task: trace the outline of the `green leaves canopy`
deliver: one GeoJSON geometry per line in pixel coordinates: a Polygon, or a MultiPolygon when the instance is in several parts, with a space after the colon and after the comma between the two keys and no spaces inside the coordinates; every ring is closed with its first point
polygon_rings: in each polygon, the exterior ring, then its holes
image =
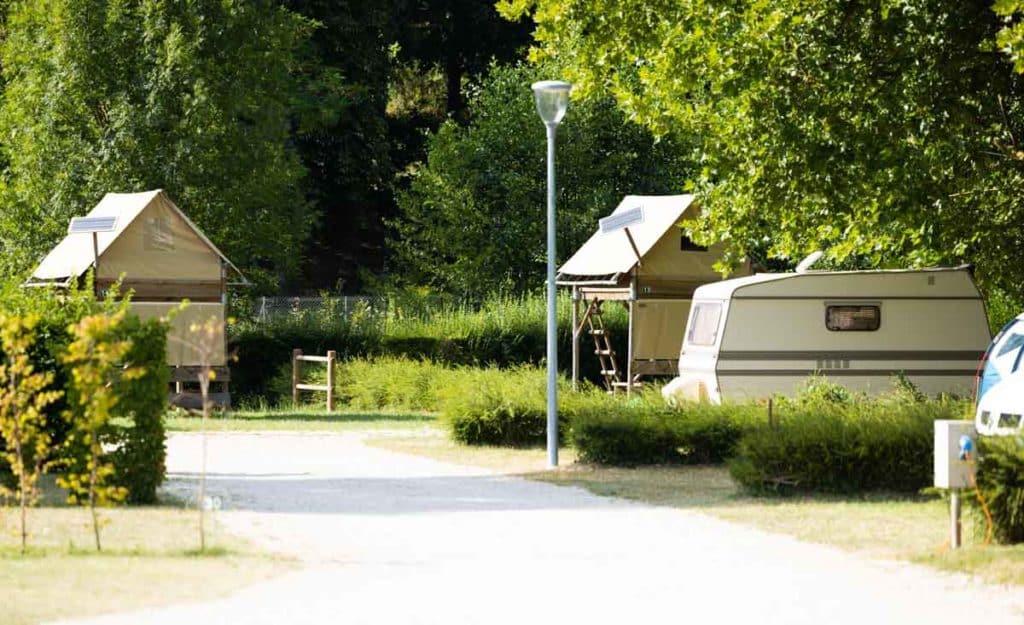
{"type": "Polygon", "coordinates": [[[773,257],[794,258],[823,247],[834,262],[875,266],[973,262],[990,282],[1018,289],[1024,278],[1019,248],[1024,240],[1024,200],[1020,195],[1024,173],[1019,76],[994,42],[1003,25],[988,1],[892,0],[837,3],[830,0],[729,1],[725,0],[505,0],[498,5],[509,17],[531,12],[538,24],[536,57],[556,58],[585,94],[613,93],[625,113],[657,133],[680,133],[699,137],[701,172],[690,181],[703,197],[705,213],[700,230],[703,240],[729,239],[736,257],[764,246],[773,257]]]}
{"type": "Polygon", "coordinates": [[[314,24],[272,3],[225,0],[206,2],[83,0],[45,0],[14,3],[8,10],[7,37],[1,50],[6,94],[0,112],[0,139],[7,164],[0,195],[4,208],[0,224],[0,242],[8,269],[26,270],[62,236],[69,217],[84,213],[107,192],[163,188],[249,276],[265,283],[293,270],[312,217],[298,186],[304,172],[288,142],[300,92],[298,53],[314,24]]]}
{"type": "MultiPolygon", "coordinates": [[[[485,80],[471,94],[466,127],[450,120],[428,139],[428,162],[414,174],[410,188],[398,197],[402,216],[394,225],[397,233],[392,243],[399,273],[411,283],[428,283],[470,297],[500,289],[523,290],[542,285],[546,258],[546,131],[535,110],[530,83],[557,74],[548,68],[494,66],[485,80]]],[[[597,220],[611,211],[625,194],[665,193],[679,188],[689,168],[676,157],[677,150],[669,139],[658,143],[640,127],[627,122],[610,98],[573,102],[557,133],[557,181],[558,259],[563,262],[596,228],[597,220]]]]}

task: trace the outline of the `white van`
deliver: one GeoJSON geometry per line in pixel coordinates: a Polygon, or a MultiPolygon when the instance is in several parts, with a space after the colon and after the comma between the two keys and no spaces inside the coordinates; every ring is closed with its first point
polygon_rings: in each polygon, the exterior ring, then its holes
{"type": "Polygon", "coordinates": [[[967,267],[912,270],[863,271],[804,271],[795,273],[759,274],[701,286],[695,292],[679,360],[679,376],[661,390],[668,401],[706,399],[714,402],[793,394],[809,376],[819,374],[852,390],[878,393],[892,389],[892,376],[902,372],[925,394],[951,393],[968,394],[973,390],[979,360],[991,338],[982,297],[967,267]]]}
{"type": "Polygon", "coordinates": [[[1024,361],[1024,313],[1005,326],[993,340],[984,356],[978,379],[976,417],[976,427],[979,433],[989,435],[1008,435],[1024,431],[1024,361]]]}

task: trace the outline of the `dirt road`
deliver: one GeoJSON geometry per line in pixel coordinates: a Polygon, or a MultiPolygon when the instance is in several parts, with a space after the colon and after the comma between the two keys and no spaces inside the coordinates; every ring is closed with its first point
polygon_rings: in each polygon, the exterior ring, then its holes
{"type": "MultiPolygon", "coordinates": [[[[78,621],[79,625],[216,624],[528,624],[675,622],[679,623],[838,624],[1021,625],[1024,621],[1024,592],[974,584],[963,578],[901,563],[881,562],[720,521],[695,512],[675,510],[598,497],[578,489],[559,487],[365,447],[357,434],[218,434],[209,439],[210,494],[220,498],[223,509],[215,514],[229,529],[269,549],[302,558],[303,569],[213,602],[151,610],[78,621]]],[[[199,461],[198,435],[174,435],[168,445],[172,489],[188,495],[199,461]]]]}

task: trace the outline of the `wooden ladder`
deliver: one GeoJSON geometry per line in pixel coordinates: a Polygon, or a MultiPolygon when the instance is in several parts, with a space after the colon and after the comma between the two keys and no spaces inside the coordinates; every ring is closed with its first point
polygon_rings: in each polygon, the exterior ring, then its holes
{"type": "Polygon", "coordinates": [[[622,387],[620,371],[617,364],[615,351],[613,349],[608,331],[603,321],[602,301],[595,298],[589,302],[581,325],[586,324],[588,332],[593,339],[595,347],[595,353],[598,357],[600,364],[600,372],[603,378],[606,390],[610,393],[614,393],[616,389],[622,387]]]}

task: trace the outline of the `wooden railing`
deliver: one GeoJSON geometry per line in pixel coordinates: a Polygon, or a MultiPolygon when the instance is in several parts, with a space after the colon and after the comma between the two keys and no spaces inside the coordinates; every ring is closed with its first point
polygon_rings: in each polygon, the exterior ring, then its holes
{"type": "Polygon", "coordinates": [[[317,391],[326,392],[327,396],[326,406],[328,411],[334,411],[334,380],[336,356],[336,351],[332,350],[328,351],[326,356],[304,355],[301,349],[293,349],[292,392],[293,405],[297,407],[299,403],[299,391],[317,391]],[[301,383],[302,362],[323,362],[327,364],[327,383],[323,385],[301,383]]]}

